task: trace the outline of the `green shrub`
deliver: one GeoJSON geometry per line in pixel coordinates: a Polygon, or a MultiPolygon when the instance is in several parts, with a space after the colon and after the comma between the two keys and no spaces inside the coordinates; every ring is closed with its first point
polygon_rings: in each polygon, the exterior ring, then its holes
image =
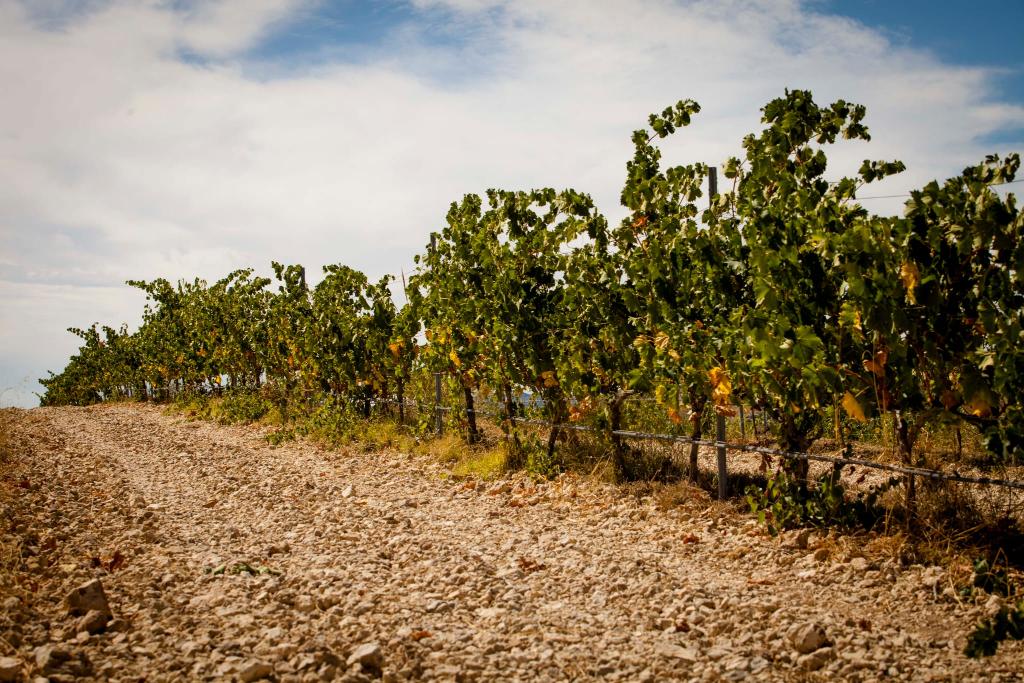
{"type": "Polygon", "coordinates": [[[751,485],[746,490],[746,497],[752,511],[774,536],[784,529],[808,526],[824,527],[828,526],[872,528],[882,515],[877,503],[880,495],[901,481],[894,477],[884,484],[867,492],[858,493],[855,498],[849,499],[834,470],[823,476],[812,487],[799,482],[781,470],[769,478],[763,490],[751,485]]]}
{"type": "Polygon", "coordinates": [[[270,412],[272,404],[258,393],[250,391],[231,391],[225,393],[221,399],[211,402],[213,409],[213,418],[222,423],[236,423],[249,424],[260,420],[270,412]]]}
{"type": "Polygon", "coordinates": [[[1024,640],[1024,600],[1011,607],[1003,606],[996,615],[981,622],[969,636],[964,652],[968,657],[975,658],[994,655],[1000,642],[1008,639],[1019,640],[1024,640]]]}

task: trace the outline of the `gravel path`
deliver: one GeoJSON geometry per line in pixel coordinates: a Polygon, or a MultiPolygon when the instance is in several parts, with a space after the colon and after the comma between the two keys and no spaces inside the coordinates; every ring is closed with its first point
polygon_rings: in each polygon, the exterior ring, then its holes
{"type": "Polygon", "coordinates": [[[538,486],[520,478],[488,484],[447,480],[442,466],[401,453],[364,454],[332,452],[301,442],[270,448],[257,427],[225,427],[168,416],[152,406],[115,405],[3,412],[12,457],[0,467],[1,546],[0,681],[48,676],[50,680],[402,680],[507,681],[582,680],[1024,680],[1024,644],[1010,643],[984,663],[967,660],[961,653],[967,631],[993,604],[958,603],[942,570],[880,559],[886,538],[767,537],[750,519],[694,493],[687,503],[662,511],[655,500],[569,477],[538,486]],[[98,577],[114,614],[103,632],[69,613],[65,595],[98,577]]]}

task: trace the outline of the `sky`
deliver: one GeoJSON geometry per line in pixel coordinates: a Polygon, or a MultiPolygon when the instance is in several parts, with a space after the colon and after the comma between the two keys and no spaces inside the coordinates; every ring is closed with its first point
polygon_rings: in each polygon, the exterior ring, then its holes
{"type": "MultiPolygon", "coordinates": [[[[612,221],[624,215],[618,203],[632,131],[644,125],[647,115],[686,97],[698,100],[703,110],[690,127],[663,142],[666,163],[719,163],[738,153],[742,135],[759,130],[759,108],[789,88],[810,89],[821,104],[841,98],[865,105],[872,142],[843,142],[830,151],[830,176],[852,173],[863,159],[902,159],[909,170],[860,193],[864,196],[891,196],[952,175],[990,154],[1024,149],[1024,1],[982,3],[863,0],[514,0],[0,0],[0,392],[0,405],[33,406],[46,370],[59,371],[79,344],[66,328],[99,324],[138,326],[145,296],[123,284],[128,279],[216,279],[241,266],[269,275],[271,260],[304,264],[313,281],[323,264],[344,263],[376,277],[408,271],[453,201],[488,188],[570,187],[590,193],[612,221]]],[[[863,200],[878,213],[899,212],[902,199],[863,200]]]]}

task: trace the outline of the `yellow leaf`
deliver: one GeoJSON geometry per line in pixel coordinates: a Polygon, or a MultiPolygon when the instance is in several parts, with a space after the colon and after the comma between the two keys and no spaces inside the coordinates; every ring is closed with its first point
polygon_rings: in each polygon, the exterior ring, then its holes
{"type": "Polygon", "coordinates": [[[727,405],[731,394],[731,381],[723,367],[715,367],[708,372],[710,382],[713,388],[711,396],[713,402],[717,405],[727,405]]]}
{"type": "Polygon", "coordinates": [[[666,389],[664,385],[658,385],[655,390],[655,398],[657,403],[661,404],[664,402],[666,394],[666,389]]]}
{"type": "Polygon", "coordinates": [[[867,419],[863,409],[855,397],[851,392],[847,391],[844,395],[842,402],[842,407],[850,417],[859,422],[865,422],[867,419]]]}
{"type": "Polygon", "coordinates": [[[717,385],[712,393],[712,400],[717,405],[724,405],[728,404],[731,393],[731,384],[730,380],[726,378],[717,385]]]}
{"type": "Polygon", "coordinates": [[[401,343],[392,343],[387,346],[391,352],[393,356],[396,360],[400,358],[401,343]]]}
{"type": "Polygon", "coordinates": [[[462,362],[454,350],[449,353],[449,358],[455,367],[457,368],[461,367],[462,362]]]}
{"type": "Polygon", "coordinates": [[[667,414],[669,418],[673,423],[677,425],[681,423],[683,419],[678,412],[674,407],[667,408],[667,414]]]}
{"type": "Polygon", "coordinates": [[[670,341],[669,337],[665,332],[660,331],[656,333],[654,341],[656,348],[660,351],[664,351],[668,346],[670,341]]]}
{"type": "Polygon", "coordinates": [[[555,373],[549,370],[541,373],[541,377],[543,381],[543,386],[546,388],[551,388],[556,387],[560,384],[555,377],[555,373]]]}
{"type": "Polygon", "coordinates": [[[913,262],[904,262],[901,266],[900,271],[900,275],[905,288],[906,288],[908,298],[912,304],[916,304],[916,297],[915,290],[920,282],[920,273],[918,267],[913,262]]]}
{"type": "Polygon", "coordinates": [[[670,349],[668,352],[669,357],[674,361],[679,362],[681,358],[680,354],[674,349],[670,349]]]}

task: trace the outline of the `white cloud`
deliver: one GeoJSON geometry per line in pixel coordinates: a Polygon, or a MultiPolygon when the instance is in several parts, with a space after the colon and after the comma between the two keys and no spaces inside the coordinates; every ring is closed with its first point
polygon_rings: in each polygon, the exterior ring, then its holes
{"type": "Polygon", "coordinates": [[[188,48],[204,55],[213,56],[226,56],[237,52],[249,46],[275,23],[284,19],[296,10],[311,4],[311,0],[246,0],[242,2],[235,0],[216,0],[212,2],[195,2],[182,23],[181,39],[188,48]]]}
{"type": "MultiPolygon", "coordinates": [[[[838,168],[854,169],[863,158],[902,158],[912,170],[878,188],[878,194],[893,194],[958,171],[991,150],[975,140],[1021,120],[1024,109],[994,100],[990,70],[943,65],[928,54],[893,48],[883,36],[847,19],[824,16],[794,1],[666,2],[420,1],[421,8],[447,10],[449,45],[407,25],[357,63],[253,64],[241,56],[274,25],[311,4],[283,0],[195,2],[184,12],[161,2],[96,2],[54,30],[41,25],[20,6],[0,0],[0,174],[0,279],[5,280],[0,332],[8,357],[36,374],[61,367],[74,340],[61,331],[72,323],[136,321],[140,302],[116,287],[127,278],[218,276],[248,264],[267,272],[270,259],[305,263],[312,274],[324,263],[343,261],[374,276],[408,267],[453,200],[488,187],[572,186],[591,193],[614,218],[632,129],[643,125],[648,113],[688,96],[705,106],[693,126],[666,143],[668,160],[718,162],[737,152],[741,135],[757,128],[760,106],[787,87],[811,88],[821,102],[841,97],[866,104],[873,143],[843,145],[833,155],[838,168]],[[205,65],[179,59],[182,47],[209,58],[205,65]],[[18,323],[29,310],[33,325],[18,323]]],[[[895,210],[899,200],[872,204],[872,208],[895,210]]]]}

